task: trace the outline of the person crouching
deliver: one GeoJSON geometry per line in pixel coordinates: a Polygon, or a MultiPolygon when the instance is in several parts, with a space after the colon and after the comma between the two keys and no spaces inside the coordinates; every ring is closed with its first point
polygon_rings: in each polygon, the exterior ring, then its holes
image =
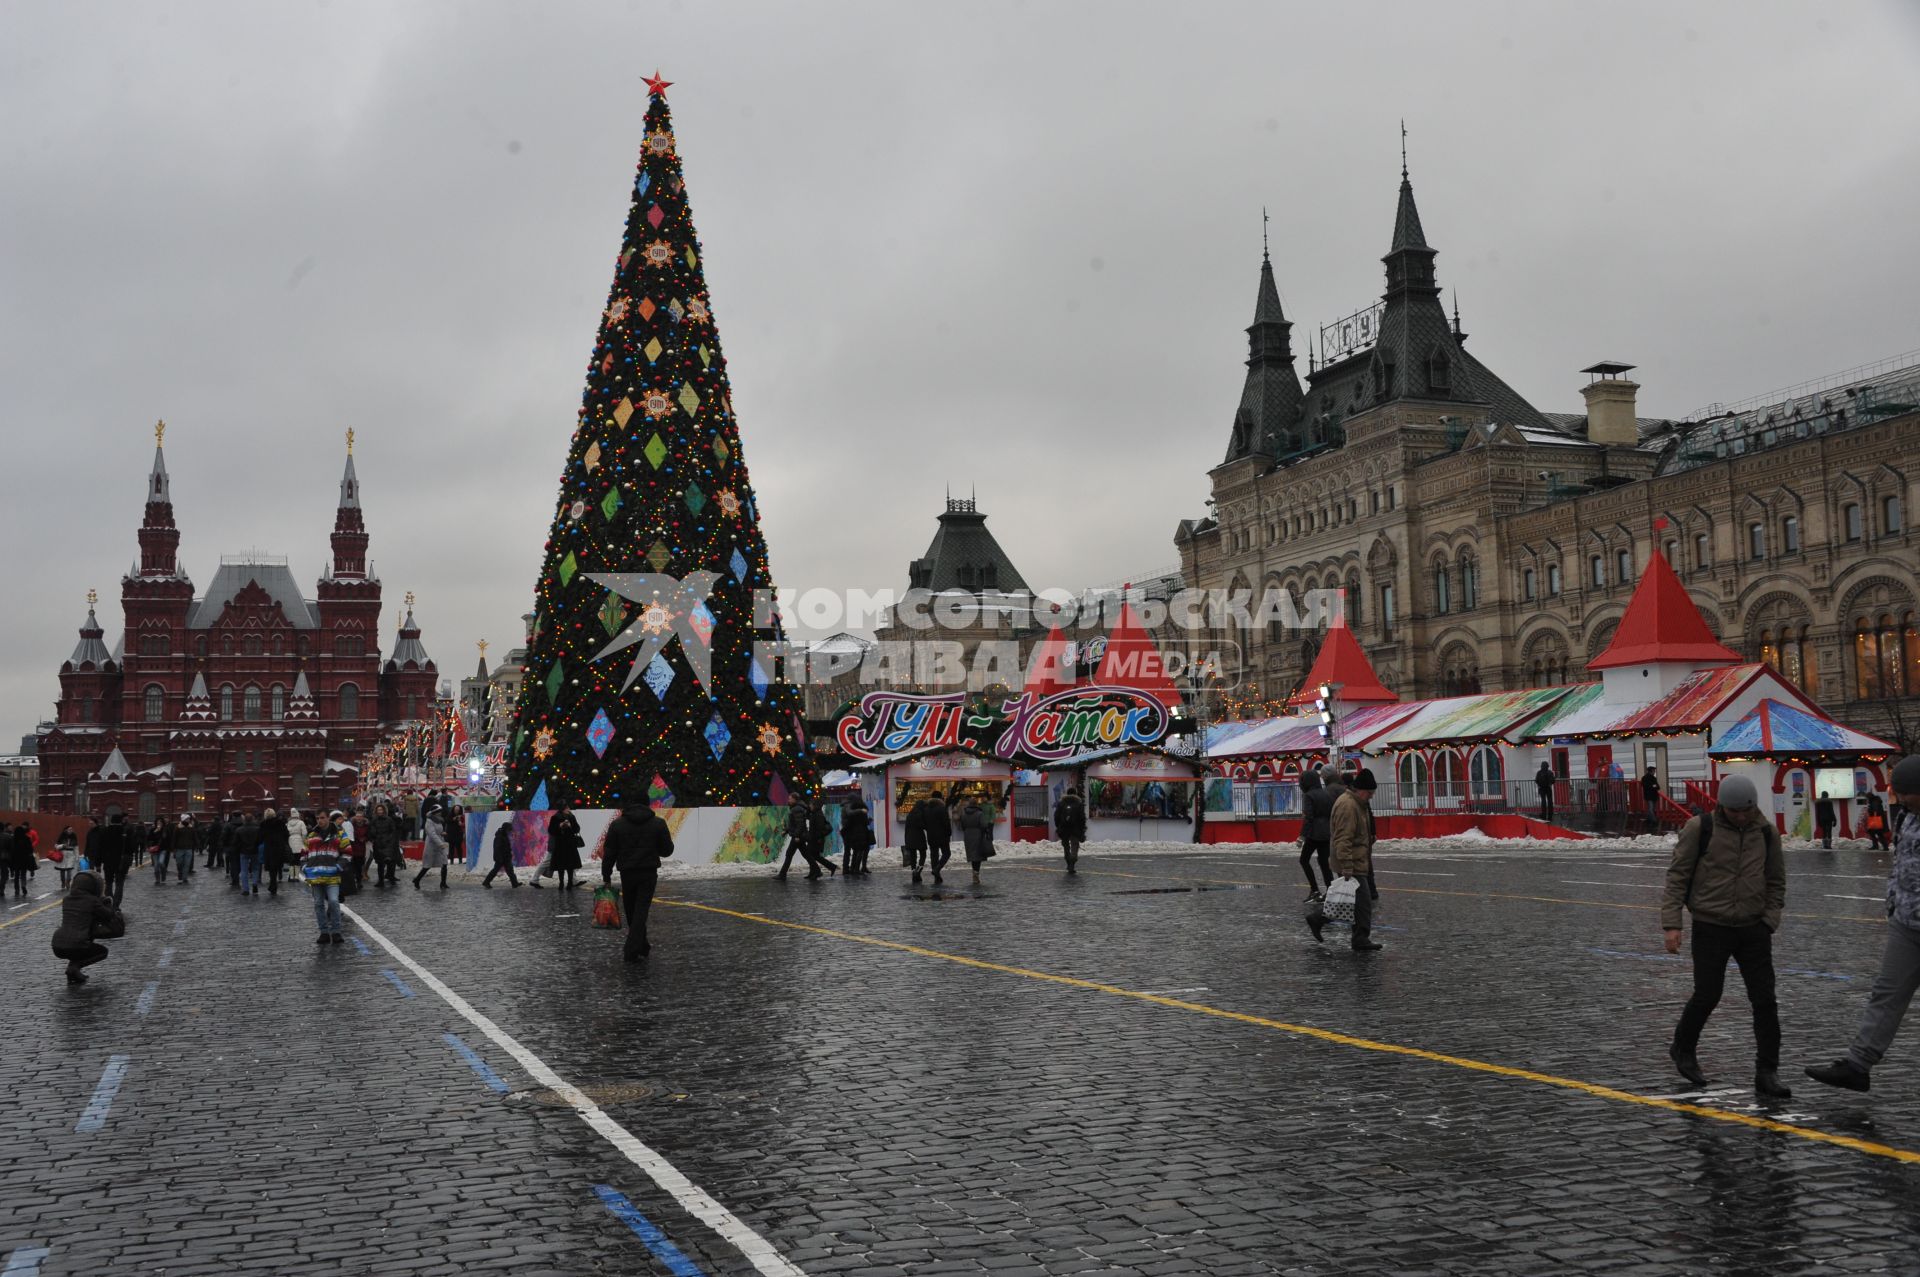
{"type": "Polygon", "coordinates": [[[105,893],[99,876],[90,869],[77,873],[62,905],[62,920],[52,937],[52,953],[67,961],[66,980],[71,985],[85,984],[88,978],[82,969],[108,958],[109,950],[98,940],[118,938],[125,934],[125,920],[120,911],[105,893]]]}

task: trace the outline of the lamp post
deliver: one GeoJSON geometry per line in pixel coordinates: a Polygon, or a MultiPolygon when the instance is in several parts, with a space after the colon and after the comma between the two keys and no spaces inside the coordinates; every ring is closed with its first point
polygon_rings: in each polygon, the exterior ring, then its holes
{"type": "Polygon", "coordinates": [[[1342,769],[1343,760],[1339,745],[1336,703],[1338,693],[1345,687],[1341,682],[1328,682],[1318,685],[1315,706],[1321,720],[1318,729],[1321,738],[1326,742],[1329,758],[1337,775],[1342,769]]]}

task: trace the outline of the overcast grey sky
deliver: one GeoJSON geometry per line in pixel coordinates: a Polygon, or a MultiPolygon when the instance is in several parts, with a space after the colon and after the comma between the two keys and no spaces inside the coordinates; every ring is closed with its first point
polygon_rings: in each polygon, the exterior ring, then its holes
{"type": "Polygon", "coordinates": [[[90,586],[112,599],[134,552],[154,418],[164,416],[184,563],[203,588],[224,552],[283,552],[308,588],[324,566],[346,426],[354,426],[372,553],[391,602],[414,589],[426,644],[448,674],[470,671],[482,636],[504,652],[527,609],[596,325],[619,245],[646,103],[641,75],[663,69],[776,578],[784,586],[904,587],[907,562],[926,548],[945,485],[977,486],[991,525],[1031,584],[1082,587],[1173,563],[1175,522],[1200,514],[1239,393],[1265,206],[1294,338],[1377,297],[1392,223],[1403,115],[1423,221],[1478,355],[1545,411],[1578,411],[1579,367],[1605,356],[1639,364],[1642,413],[1676,415],[1920,347],[1920,10],[1909,4],[926,4],[82,3],[5,0],[0,7],[0,423],[6,441],[0,751],[50,711],[90,586]]]}

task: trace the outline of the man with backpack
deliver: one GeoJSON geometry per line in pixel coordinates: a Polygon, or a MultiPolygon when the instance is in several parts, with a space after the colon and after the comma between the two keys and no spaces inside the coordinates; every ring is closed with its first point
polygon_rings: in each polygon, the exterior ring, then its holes
{"type": "Polygon", "coordinates": [[[1737,961],[1753,1010],[1756,1051],[1755,1090],[1762,1098],[1785,1100],[1792,1094],[1777,1076],[1781,1038],[1770,940],[1780,925],[1786,896],[1786,869],[1779,834],[1758,810],[1758,791],[1750,778],[1735,775],[1720,781],[1714,810],[1689,822],[1681,831],[1667,875],[1661,913],[1667,953],[1680,952],[1683,907],[1693,915],[1693,991],[1675,1030],[1669,1054],[1680,1074],[1696,1086],[1708,1085],[1695,1053],[1702,1030],[1723,994],[1727,960],[1737,961]]]}

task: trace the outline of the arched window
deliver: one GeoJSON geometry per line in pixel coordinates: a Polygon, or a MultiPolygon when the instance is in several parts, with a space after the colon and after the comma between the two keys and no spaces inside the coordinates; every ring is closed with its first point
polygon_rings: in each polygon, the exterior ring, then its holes
{"type": "Polygon", "coordinates": [[[1902,636],[1894,617],[1890,614],[1883,614],[1877,619],[1877,645],[1879,659],[1881,696],[1901,697],[1907,694],[1902,636]]]}
{"type": "Polygon", "coordinates": [[[338,690],[338,706],[337,715],[340,719],[347,720],[359,718],[358,698],[360,690],[353,683],[344,683],[338,690]]]}
{"type": "Polygon", "coordinates": [[[151,723],[163,722],[164,716],[164,690],[160,684],[150,684],[144,690],[144,713],[145,721],[151,723]]]}
{"type": "Polygon", "coordinates": [[[1699,569],[1705,569],[1711,565],[1710,537],[1705,533],[1698,533],[1694,539],[1694,568],[1699,569]]]}
{"type": "Polygon", "coordinates": [[[1398,792],[1396,805],[1402,809],[1419,809],[1428,803],[1426,761],[1419,753],[1408,752],[1401,755],[1398,766],[1398,792]]]}
{"type": "Polygon", "coordinates": [[[1633,575],[1632,568],[1632,551],[1624,548],[1616,552],[1615,572],[1617,582],[1623,584],[1631,581],[1633,575]]]}
{"type": "Polygon", "coordinates": [[[1471,610],[1478,606],[1477,562],[1464,550],[1459,558],[1459,567],[1461,586],[1461,610],[1471,610]]]}
{"type": "Polygon", "coordinates": [[[1857,542],[1863,539],[1863,520],[1861,506],[1850,502],[1843,507],[1843,525],[1844,539],[1848,542],[1857,542]]]}
{"type": "Polygon", "coordinates": [[[204,662],[208,655],[208,638],[204,635],[196,637],[194,646],[196,658],[204,662]]]}
{"type": "Polygon", "coordinates": [[[1869,620],[1862,616],[1856,619],[1854,627],[1854,651],[1856,671],[1856,699],[1879,698],[1883,693],[1880,678],[1880,663],[1877,634],[1869,620]]]}
{"type": "Polygon", "coordinates": [[[1547,569],[1547,591],[1549,597],[1557,597],[1561,592],[1562,585],[1560,568],[1558,564],[1550,564],[1547,569]]]}
{"type": "Polygon", "coordinates": [[[284,648],[284,636],[280,633],[276,632],[272,637],[271,642],[271,651],[272,655],[279,656],[283,654],[284,648]]]}
{"type": "Polygon", "coordinates": [[[1433,788],[1435,798],[1450,806],[1456,805],[1466,794],[1466,778],[1464,766],[1458,752],[1449,749],[1438,752],[1433,761],[1433,788]]]}
{"type": "Polygon", "coordinates": [[[1882,532],[1886,535],[1898,534],[1903,531],[1903,512],[1900,496],[1890,495],[1883,498],[1882,505],[1882,532]]]}
{"type": "Polygon", "coordinates": [[[246,721],[259,721],[262,713],[262,704],[261,689],[256,685],[249,684],[243,691],[243,715],[246,721]]]}
{"type": "Polygon", "coordinates": [[[257,634],[247,634],[243,641],[243,653],[247,656],[257,656],[262,655],[264,650],[261,637],[257,634]]]}
{"type": "Polygon", "coordinates": [[[340,635],[334,639],[334,656],[339,657],[354,658],[364,654],[364,641],[361,637],[353,635],[340,635]]]}
{"type": "Polygon", "coordinates": [[[1364,597],[1358,572],[1350,572],[1346,580],[1344,603],[1345,620],[1350,628],[1357,628],[1362,622],[1362,606],[1364,597]]]}
{"type": "Polygon", "coordinates": [[[1800,540],[1800,533],[1797,516],[1789,515],[1782,518],[1782,552],[1787,554],[1796,553],[1801,549],[1800,540]]]}
{"type": "Polygon", "coordinates": [[[1604,587],[1606,583],[1606,577],[1605,562],[1603,556],[1597,554],[1590,556],[1590,584],[1595,587],[1604,587]]]}
{"type": "Polygon", "coordinates": [[[270,717],[276,721],[283,720],[285,713],[285,700],[286,694],[283,686],[276,683],[270,688],[270,717]]]}
{"type": "Polygon", "coordinates": [[[1502,797],[1504,784],[1504,770],[1499,753],[1491,747],[1482,746],[1474,750],[1469,759],[1469,779],[1471,796],[1477,800],[1497,800],[1502,797]]]}
{"type": "Polygon", "coordinates": [[[1451,599],[1450,590],[1450,574],[1445,561],[1436,561],[1432,569],[1432,584],[1435,614],[1446,615],[1450,610],[1451,599]]]}
{"type": "Polygon", "coordinates": [[[1759,657],[1761,662],[1776,671],[1780,671],[1782,662],[1780,648],[1776,643],[1771,630],[1762,630],[1759,636],[1759,657]]]}
{"type": "Polygon", "coordinates": [[[144,791],[139,794],[137,802],[138,819],[143,822],[150,823],[154,821],[157,813],[157,795],[151,791],[144,791]]]}
{"type": "Polygon", "coordinates": [[[221,689],[220,696],[220,718],[224,721],[232,721],[234,717],[234,687],[230,684],[224,684],[221,689]]]}
{"type": "Polygon", "coordinates": [[[1750,559],[1759,560],[1766,558],[1766,530],[1764,524],[1759,522],[1751,522],[1748,527],[1748,546],[1750,559]]]}

